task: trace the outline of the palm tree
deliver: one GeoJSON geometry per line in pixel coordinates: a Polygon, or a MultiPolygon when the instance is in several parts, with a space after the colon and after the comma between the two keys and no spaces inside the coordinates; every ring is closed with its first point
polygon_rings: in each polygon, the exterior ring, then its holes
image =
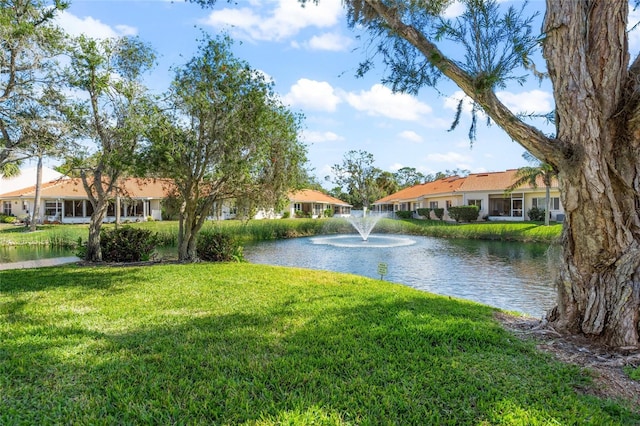
{"type": "Polygon", "coordinates": [[[538,187],[537,183],[537,179],[540,178],[545,186],[545,226],[549,225],[550,199],[550,188],[552,179],[557,177],[557,171],[549,164],[540,161],[529,152],[524,152],[523,157],[533,166],[527,166],[519,168],[515,175],[516,181],[505,190],[508,194],[524,184],[528,184],[536,188],[538,187]]]}

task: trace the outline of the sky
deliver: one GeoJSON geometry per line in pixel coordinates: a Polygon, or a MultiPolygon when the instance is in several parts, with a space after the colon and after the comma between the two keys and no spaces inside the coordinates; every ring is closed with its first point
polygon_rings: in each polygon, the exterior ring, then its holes
{"type": "MultiPolygon", "coordinates": [[[[403,167],[412,167],[425,174],[454,169],[467,169],[474,173],[498,171],[525,166],[524,149],[510,138],[496,125],[487,127],[482,119],[475,143],[471,145],[468,138],[470,115],[466,110],[458,129],[449,131],[461,93],[457,86],[443,80],[437,89],[425,88],[416,96],[391,91],[380,83],[385,71],[380,64],[361,79],[355,77],[357,67],[371,49],[366,35],[348,27],[341,0],[320,0],[319,5],[309,4],[302,8],[297,0],[238,0],[232,3],[221,0],[210,10],[179,0],[72,0],[70,8],[58,17],[58,24],[73,35],[82,34],[94,37],[135,36],[151,44],[158,54],[158,65],[145,80],[151,90],[160,93],[167,89],[173,76],[171,67],[183,65],[193,56],[203,33],[214,35],[226,32],[234,39],[234,54],[271,78],[276,91],[290,110],[304,114],[301,139],[307,146],[311,173],[328,188],[332,186],[323,178],[331,174],[331,167],[342,162],[349,150],[361,150],[373,154],[376,167],[393,172],[403,167]]],[[[531,76],[526,84],[507,87],[498,94],[500,99],[514,111],[546,113],[553,109],[552,85],[547,81],[540,83],[531,76]]],[[[544,13],[544,0],[532,0],[527,7],[544,13]]],[[[454,3],[446,12],[453,18],[460,13],[459,5],[454,3]]],[[[547,133],[553,133],[553,128],[541,122],[537,126],[547,133]]],[[[536,65],[544,68],[541,58],[536,65]]],[[[505,5],[521,3],[504,1],[505,5]]]]}

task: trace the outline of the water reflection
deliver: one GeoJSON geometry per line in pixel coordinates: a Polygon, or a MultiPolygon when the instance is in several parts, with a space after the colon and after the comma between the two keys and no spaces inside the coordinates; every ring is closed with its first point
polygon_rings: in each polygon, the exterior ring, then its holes
{"type": "Polygon", "coordinates": [[[411,236],[415,244],[391,248],[349,247],[340,247],[313,244],[313,237],[269,242],[245,247],[245,256],[250,262],[258,263],[309,268],[353,273],[378,279],[378,263],[385,263],[389,266],[386,280],[400,283],[429,292],[472,300],[504,309],[516,311],[541,318],[554,304],[555,298],[552,273],[558,254],[556,250],[545,245],[469,240],[452,240],[411,236]]]}
{"type": "Polygon", "coordinates": [[[16,246],[0,246],[0,263],[6,263],[23,261],[28,260],[37,260],[49,258],[71,256],[75,255],[75,251],[71,249],[34,245],[35,246],[23,245],[18,245],[16,246]]]}

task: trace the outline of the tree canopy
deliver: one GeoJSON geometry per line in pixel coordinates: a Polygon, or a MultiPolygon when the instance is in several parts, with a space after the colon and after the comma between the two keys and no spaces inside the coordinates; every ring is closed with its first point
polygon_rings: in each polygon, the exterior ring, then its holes
{"type": "Polygon", "coordinates": [[[151,165],[164,176],[172,178],[181,204],[180,213],[179,258],[183,261],[197,261],[196,245],[198,232],[216,205],[233,200],[241,202],[249,217],[258,208],[268,209],[282,206],[288,191],[305,179],[306,147],[298,142],[300,117],[286,109],[273,93],[271,85],[263,75],[233,55],[229,37],[210,38],[206,36],[202,41],[197,54],[183,66],[176,68],[175,76],[162,117],[151,130],[147,156],[151,165]]]}
{"type": "Polygon", "coordinates": [[[30,156],[32,146],[47,128],[39,125],[50,115],[49,94],[58,82],[56,73],[57,67],[56,57],[61,53],[64,46],[64,33],[53,24],[54,17],[69,6],[66,1],[57,0],[50,4],[40,0],[0,0],[0,36],[2,48],[0,59],[0,175],[14,174],[18,172],[17,165],[20,160],[30,156]]]}
{"type": "Polygon", "coordinates": [[[65,72],[65,80],[70,90],[76,95],[71,106],[65,109],[66,119],[78,142],[66,164],[72,167],[81,178],[92,208],[87,246],[87,261],[102,261],[100,245],[100,229],[110,203],[117,195],[120,179],[133,171],[138,149],[153,115],[152,102],[142,81],[142,75],[153,67],[155,55],[151,47],[135,38],[123,38],[96,40],[81,36],[69,43],[70,64],[65,72]]]}

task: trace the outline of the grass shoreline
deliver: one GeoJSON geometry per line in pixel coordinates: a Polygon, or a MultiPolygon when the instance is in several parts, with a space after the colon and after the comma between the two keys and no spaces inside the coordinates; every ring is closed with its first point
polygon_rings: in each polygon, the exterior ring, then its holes
{"type": "MultiPolygon", "coordinates": [[[[457,224],[428,220],[410,220],[382,219],[375,227],[374,232],[382,233],[403,234],[437,237],[547,243],[552,244],[558,242],[562,227],[561,223],[547,226],[534,222],[483,222],[464,224],[457,224]]],[[[233,221],[215,221],[207,222],[204,229],[213,229],[233,234],[245,243],[326,234],[349,233],[355,232],[346,219],[280,219],[276,220],[256,220],[247,222],[233,221]]],[[[0,225],[0,246],[11,246],[24,245],[74,248],[80,241],[87,241],[88,225],[41,225],[36,232],[29,232],[23,227],[0,225]]],[[[159,221],[124,224],[123,226],[134,226],[152,230],[158,233],[162,246],[177,246],[178,224],[174,221],[159,221]]],[[[114,224],[105,224],[103,228],[111,228],[114,224]]]]}
{"type": "Polygon", "coordinates": [[[593,383],[586,370],[560,363],[504,330],[494,318],[496,310],[476,303],[429,294],[397,284],[346,274],[249,264],[162,265],[124,268],[65,266],[54,268],[0,272],[0,424],[97,424],[184,423],[268,425],[277,424],[418,424],[639,424],[640,416],[623,402],[600,399],[589,395],[593,383]]]}

